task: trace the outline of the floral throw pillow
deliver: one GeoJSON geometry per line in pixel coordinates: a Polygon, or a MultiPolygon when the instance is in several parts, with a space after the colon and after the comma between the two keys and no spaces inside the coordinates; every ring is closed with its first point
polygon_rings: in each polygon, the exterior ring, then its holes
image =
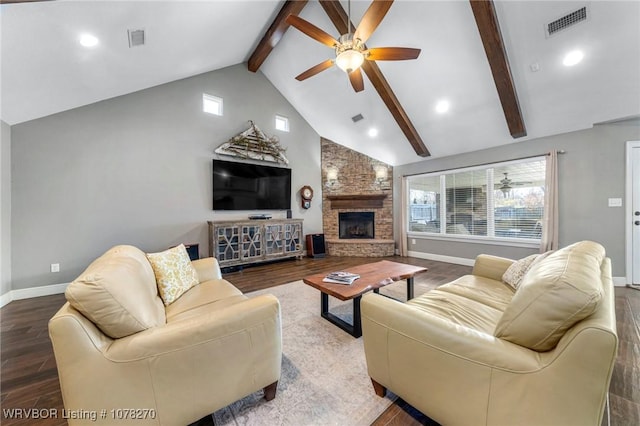
{"type": "Polygon", "coordinates": [[[188,254],[184,245],[180,245],[159,253],[148,253],[147,257],[151,265],[155,275],[159,294],[162,299],[165,306],[169,305],[179,298],[185,292],[199,283],[197,272],[192,265],[188,254]]]}
{"type": "Polygon", "coordinates": [[[517,290],[524,277],[526,273],[534,262],[541,254],[533,254],[522,259],[515,261],[504,273],[502,277],[502,281],[509,285],[515,290],[517,290]]]}

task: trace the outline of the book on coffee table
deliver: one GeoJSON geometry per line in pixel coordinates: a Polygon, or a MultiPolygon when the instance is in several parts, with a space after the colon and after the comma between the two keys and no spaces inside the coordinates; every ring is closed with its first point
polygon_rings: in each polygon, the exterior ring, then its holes
{"type": "Polygon", "coordinates": [[[335,283],[340,284],[350,285],[351,284],[360,277],[360,275],[341,271],[333,272],[327,275],[323,280],[323,282],[335,283]]]}

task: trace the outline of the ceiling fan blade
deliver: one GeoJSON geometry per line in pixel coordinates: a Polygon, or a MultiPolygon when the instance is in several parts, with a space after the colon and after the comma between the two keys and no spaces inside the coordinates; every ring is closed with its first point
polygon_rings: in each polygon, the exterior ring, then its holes
{"type": "Polygon", "coordinates": [[[319,73],[329,68],[334,64],[334,60],[329,59],[305,71],[296,77],[295,77],[298,81],[302,81],[319,73]]]}
{"type": "Polygon", "coordinates": [[[422,49],[394,47],[382,47],[380,48],[371,48],[363,52],[367,60],[375,61],[378,60],[405,60],[416,59],[419,55],[422,49]]]}
{"type": "Polygon", "coordinates": [[[363,90],[364,90],[364,83],[361,70],[360,68],[357,69],[348,74],[349,75],[349,79],[353,88],[354,88],[355,92],[359,92],[363,90]]]}
{"type": "Polygon", "coordinates": [[[378,26],[385,16],[394,1],[391,0],[374,0],[365,13],[354,34],[354,38],[359,38],[363,44],[365,43],[378,26]]]}
{"type": "Polygon", "coordinates": [[[338,44],[337,40],[319,28],[305,20],[295,15],[287,15],[286,22],[300,31],[312,38],[332,48],[338,44]]]}

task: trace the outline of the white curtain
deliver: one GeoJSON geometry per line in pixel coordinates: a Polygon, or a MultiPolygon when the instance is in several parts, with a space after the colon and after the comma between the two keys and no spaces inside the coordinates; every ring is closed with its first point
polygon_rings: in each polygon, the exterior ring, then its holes
{"type": "Polygon", "coordinates": [[[548,155],[546,162],[545,192],[544,207],[544,215],[542,227],[542,233],[540,251],[542,253],[551,250],[556,250],[558,247],[558,174],[557,151],[553,150],[548,155]]]}
{"type": "Polygon", "coordinates": [[[400,241],[399,252],[400,256],[406,257],[408,256],[407,237],[407,220],[408,214],[407,215],[408,202],[408,184],[407,177],[403,175],[401,185],[401,222],[400,241]]]}

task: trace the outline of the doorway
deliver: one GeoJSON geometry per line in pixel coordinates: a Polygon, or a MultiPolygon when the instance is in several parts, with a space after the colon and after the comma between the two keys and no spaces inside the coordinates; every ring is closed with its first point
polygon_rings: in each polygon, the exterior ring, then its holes
{"type": "Polygon", "coordinates": [[[626,249],[626,266],[627,281],[633,288],[640,289],[640,141],[627,141],[626,158],[627,158],[626,179],[626,220],[627,224],[626,229],[627,240],[626,249]]]}

